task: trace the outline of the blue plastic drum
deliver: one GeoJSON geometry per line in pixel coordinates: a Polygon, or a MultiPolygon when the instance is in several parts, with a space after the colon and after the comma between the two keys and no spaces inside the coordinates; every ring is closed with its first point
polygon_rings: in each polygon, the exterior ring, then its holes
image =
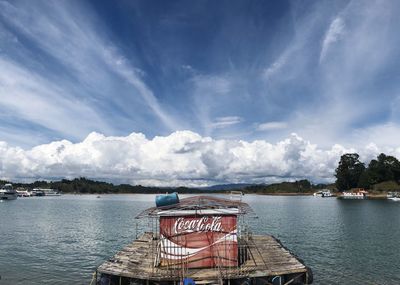
{"type": "Polygon", "coordinates": [[[161,207],[165,206],[172,205],[179,203],[179,198],[177,193],[175,191],[174,193],[161,195],[157,195],[155,199],[156,205],[157,207],[161,207]]]}

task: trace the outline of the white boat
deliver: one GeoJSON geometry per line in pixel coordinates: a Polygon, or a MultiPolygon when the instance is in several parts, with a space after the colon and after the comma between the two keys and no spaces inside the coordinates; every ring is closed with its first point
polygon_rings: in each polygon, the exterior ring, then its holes
{"type": "Polygon", "coordinates": [[[388,192],[387,197],[387,199],[394,201],[400,201],[400,194],[397,192],[388,192]]]}
{"type": "Polygon", "coordinates": [[[365,199],[367,198],[367,194],[368,192],[364,190],[357,190],[359,191],[351,192],[343,192],[343,196],[342,194],[341,198],[346,199],[365,199]]]}
{"type": "Polygon", "coordinates": [[[42,189],[37,188],[33,188],[35,189],[32,189],[29,191],[32,197],[33,196],[44,196],[44,192],[42,191],[40,190],[42,189]]]}
{"type": "Polygon", "coordinates": [[[61,195],[57,190],[48,188],[34,188],[32,191],[32,193],[36,196],[61,196],[61,195]]]}
{"type": "Polygon", "coordinates": [[[61,195],[57,190],[53,189],[42,189],[45,194],[45,196],[61,196],[61,195]]]}
{"type": "Polygon", "coordinates": [[[318,191],[312,194],[314,195],[312,196],[317,197],[322,197],[322,191],[318,191]]]}
{"type": "Polygon", "coordinates": [[[333,196],[329,189],[325,189],[314,193],[313,196],[316,197],[320,197],[324,198],[329,197],[333,197],[333,196]]]}
{"type": "Polygon", "coordinates": [[[12,184],[5,184],[0,190],[0,200],[13,200],[17,199],[18,195],[16,191],[15,189],[14,191],[12,184]]]}
{"type": "Polygon", "coordinates": [[[18,198],[19,197],[31,197],[31,193],[24,189],[20,189],[22,188],[16,190],[18,198]]]}

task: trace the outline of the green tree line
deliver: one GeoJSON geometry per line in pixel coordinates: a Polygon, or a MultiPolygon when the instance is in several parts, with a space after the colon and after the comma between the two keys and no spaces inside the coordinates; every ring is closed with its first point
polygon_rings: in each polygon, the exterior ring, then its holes
{"type": "Polygon", "coordinates": [[[125,184],[115,185],[111,183],[99,181],[95,181],[84,177],[80,177],[72,180],[64,179],[57,181],[36,181],[32,183],[13,183],[14,187],[22,187],[30,189],[37,188],[47,188],[56,189],[64,193],[89,194],[100,194],[133,193],[148,193],[152,194],[157,193],[175,192],[182,193],[188,193],[192,191],[192,188],[182,187],[176,187],[178,188],[170,187],[163,188],[161,187],[147,187],[140,185],[133,185],[125,184]]]}
{"type": "MultiPolygon", "coordinates": [[[[266,185],[267,184],[255,184],[238,189],[238,188],[231,189],[229,188],[217,190],[204,189],[200,188],[176,187],[156,187],[124,184],[116,185],[106,182],[96,181],[83,177],[70,180],[66,179],[63,179],[59,181],[36,181],[32,183],[13,183],[14,187],[23,187],[28,189],[39,188],[49,188],[56,189],[64,193],[87,194],[105,194],[128,193],[144,193],[155,194],[177,192],[181,194],[198,193],[224,193],[229,192],[232,190],[239,190],[245,193],[271,194],[278,193],[311,193],[319,189],[326,188],[327,185],[321,184],[313,185],[309,180],[300,180],[293,182],[285,182],[266,185]]],[[[0,181],[1,186],[10,182],[4,181],[0,181]]]]}
{"type": "Polygon", "coordinates": [[[393,156],[386,155],[383,153],[379,154],[376,159],[372,159],[367,166],[359,160],[359,155],[356,153],[349,153],[341,156],[338,167],[336,169],[335,174],[336,180],[335,184],[338,190],[341,191],[348,190],[352,188],[361,188],[370,189],[377,184],[390,181],[398,186],[400,179],[400,163],[398,159],[393,156]]]}
{"type": "Polygon", "coordinates": [[[295,194],[302,194],[311,193],[317,190],[329,187],[329,185],[323,184],[318,184],[314,185],[308,180],[305,179],[292,182],[285,182],[277,183],[266,185],[265,184],[253,185],[248,186],[241,190],[245,193],[268,194],[290,193],[295,194]]]}

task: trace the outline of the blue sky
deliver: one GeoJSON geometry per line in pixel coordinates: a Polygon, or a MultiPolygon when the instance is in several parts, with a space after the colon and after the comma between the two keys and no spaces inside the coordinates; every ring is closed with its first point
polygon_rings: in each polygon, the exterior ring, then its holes
{"type": "Polygon", "coordinates": [[[396,1],[114,1],[0,1],[0,140],[9,148],[18,148],[23,152],[64,140],[74,144],[82,143],[93,132],[109,137],[127,137],[131,134],[143,134],[149,141],[156,137],[168,138],[178,131],[216,141],[247,142],[262,141],[274,145],[298,137],[322,151],[329,151],[338,146],[349,149],[368,148],[396,153],[400,136],[400,77],[400,49],[399,22],[400,2],[396,1]]]}

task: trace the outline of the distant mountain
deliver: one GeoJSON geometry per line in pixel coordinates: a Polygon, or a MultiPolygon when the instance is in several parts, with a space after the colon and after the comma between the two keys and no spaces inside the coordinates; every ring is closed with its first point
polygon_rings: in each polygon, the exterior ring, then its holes
{"type": "Polygon", "coordinates": [[[246,188],[246,187],[255,185],[257,184],[241,183],[234,183],[232,184],[222,184],[209,186],[205,187],[200,187],[196,189],[215,191],[234,190],[237,190],[246,188]]]}

